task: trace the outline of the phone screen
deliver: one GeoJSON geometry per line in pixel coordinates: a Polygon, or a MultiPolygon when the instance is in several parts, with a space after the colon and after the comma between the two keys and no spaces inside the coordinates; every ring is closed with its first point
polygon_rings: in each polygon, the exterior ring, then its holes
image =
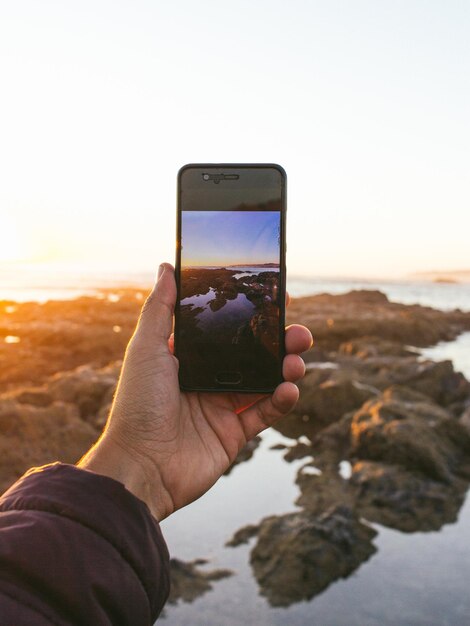
{"type": "Polygon", "coordinates": [[[180,362],[180,383],[183,388],[215,390],[226,389],[250,391],[273,389],[281,380],[285,293],[284,280],[284,176],[282,170],[272,167],[235,167],[194,166],[183,170],[180,176],[178,228],[179,238],[177,265],[178,291],[175,332],[175,352],[180,362]]]}

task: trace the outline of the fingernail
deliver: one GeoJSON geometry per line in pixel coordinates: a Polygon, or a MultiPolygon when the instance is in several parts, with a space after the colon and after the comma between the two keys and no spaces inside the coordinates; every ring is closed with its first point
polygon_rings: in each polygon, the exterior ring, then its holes
{"type": "Polygon", "coordinates": [[[157,283],[158,281],[164,272],[165,268],[165,265],[161,263],[158,269],[157,278],[157,283]]]}

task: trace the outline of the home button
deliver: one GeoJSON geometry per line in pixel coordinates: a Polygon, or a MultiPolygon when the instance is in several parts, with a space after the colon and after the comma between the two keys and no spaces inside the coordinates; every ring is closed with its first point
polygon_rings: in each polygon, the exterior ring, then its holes
{"type": "Polygon", "coordinates": [[[241,372],[235,371],[224,371],[217,374],[215,378],[216,382],[221,385],[239,385],[242,380],[242,376],[241,372]]]}

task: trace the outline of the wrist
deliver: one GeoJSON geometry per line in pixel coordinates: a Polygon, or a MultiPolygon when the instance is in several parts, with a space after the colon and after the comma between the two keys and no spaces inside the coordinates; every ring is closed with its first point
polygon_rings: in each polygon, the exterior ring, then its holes
{"type": "Polygon", "coordinates": [[[122,483],[128,491],[141,500],[145,502],[153,516],[160,522],[174,511],[172,500],[164,486],[156,466],[148,467],[146,462],[133,455],[105,432],[99,440],[85,455],[77,464],[79,468],[109,477],[122,483]]]}

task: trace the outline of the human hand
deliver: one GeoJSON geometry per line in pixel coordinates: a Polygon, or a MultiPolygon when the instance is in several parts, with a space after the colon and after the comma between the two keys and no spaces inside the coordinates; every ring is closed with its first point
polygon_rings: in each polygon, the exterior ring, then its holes
{"type": "Polygon", "coordinates": [[[209,489],[233,462],[241,448],[252,438],[292,410],[298,400],[298,388],[294,383],[305,374],[305,365],[299,354],[312,346],[312,336],[304,326],[292,325],[286,329],[286,354],[283,364],[284,381],[270,395],[256,394],[189,392],[180,391],[178,377],[178,361],[173,354],[172,330],[176,291],[173,267],[164,263],[160,268],[157,283],[145,303],[135,332],[127,348],[118,386],[106,428],[100,440],[79,463],[80,467],[118,479],[132,492],[146,502],[154,516],[160,520],[199,497],[209,489]]]}

